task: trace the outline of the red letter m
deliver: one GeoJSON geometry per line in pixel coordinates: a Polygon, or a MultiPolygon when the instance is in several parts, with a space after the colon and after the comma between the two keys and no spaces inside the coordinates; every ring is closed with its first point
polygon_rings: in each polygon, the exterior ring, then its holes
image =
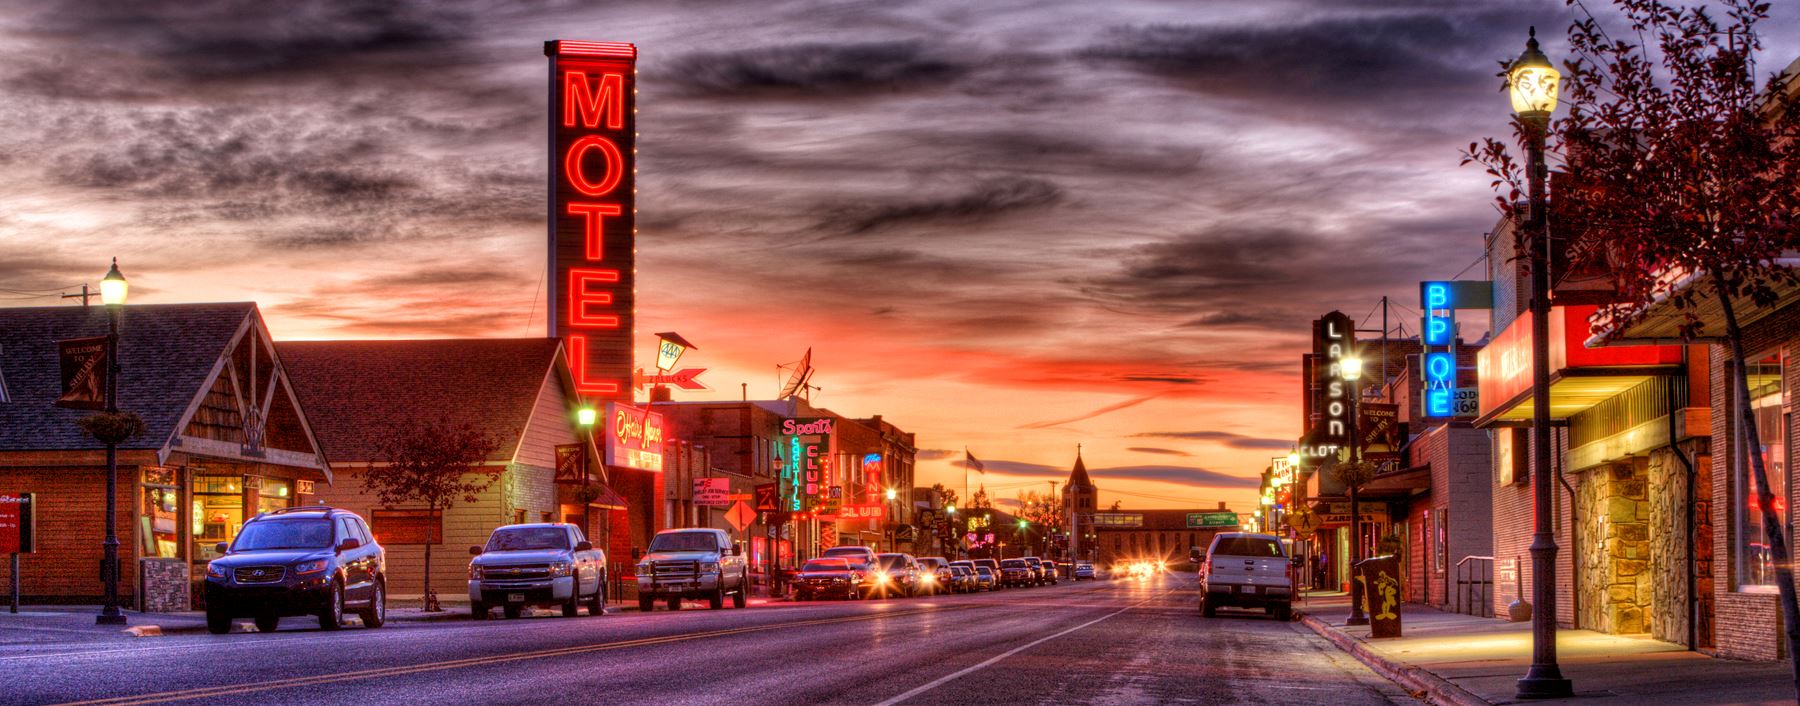
{"type": "Polygon", "coordinates": [[[623,129],[625,91],[623,74],[603,73],[599,76],[598,85],[591,84],[585,71],[565,71],[563,102],[564,112],[563,124],[567,127],[574,127],[579,116],[582,125],[588,128],[597,128],[603,116],[606,120],[606,127],[611,130],[623,129]]]}

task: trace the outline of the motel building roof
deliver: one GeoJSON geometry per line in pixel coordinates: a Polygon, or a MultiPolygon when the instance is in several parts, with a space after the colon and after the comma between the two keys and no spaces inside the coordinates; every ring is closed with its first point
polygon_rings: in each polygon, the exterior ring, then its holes
{"type": "MultiPolygon", "coordinates": [[[[138,414],[145,422],[145,434],[119,444],[122,464],[174,465],[195,456],[254,465],[286,467],[330,481],[330,467],[254,302],[128,305],[119,310],[119,352],[118,409],[138,414]]],[[[76,422],[94,412],[53,406],[62,392],[58,340],[105,336],[109,328],[105,306],[71,306],[0,308],[0,466],[86,466],[104,464],[104,446],[81,430],[76,422]]]]}

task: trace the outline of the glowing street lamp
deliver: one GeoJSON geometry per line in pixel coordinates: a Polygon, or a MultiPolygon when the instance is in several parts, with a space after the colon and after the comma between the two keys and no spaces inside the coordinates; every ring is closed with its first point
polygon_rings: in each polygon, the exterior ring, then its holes
{"type": "Polygon", "coordinates": [[[897,499],[898,494],[896,489],[890,487],[886,489],[885,494],[886,499],[891,502],[897,499]]]}
{"type": "Polygon", "coordinates": [[[1533,568],[1532,662],[1526,675],[1517,681],[1517,695],[1521,698],[1560,698],[1572,696],[1572,682],[1561,674],[1556,655],[1556,628],[1555,559],[1558,549],[1553,532],[1552,505],[1554,498],[1551,483],[1541,481],[1550,465],[1549,361],[1549,297],[1545,141],[1560,86],[1560,74],[1540,49],[1532,27],[1523,53],[1507,69],[1507,82],[1513,109],[1526,138],[1529,205],[1524,242],[1529,244],[1530,296],[1529,307],[1532,315],[1533,485],[1534,534],[1529,550],[1533,568]]]}
{"type": "MultiPolygon", "coordinates": [[[[96,618],[96,623],[104,625],[124,625],[127,621],[120,608],[118,587],[120,570],[118,554],[119,542],[116,529],[116,508],[118,491],[117,443],[122,440],[109,435],[105,440],[107,469],[105,512],[105,528],[101,574],[105,583],[104,603],[101,612],[96,618]]],[[[102,301],[107,311],[109,326],[106,349],[105,410],[106,415],[117,415],[117,386],[121,368],[118,358],[119,349],[118,318],[127,298],[129,284],[120,271],[115,257],[110,268],[100,283],[102,301]]]]}
{"type": "Polygon", "coordinates": [[[591,429],[597,422],[598,413],[596,409],[592,407],[582,407],[576,411],[576,419],[578,426],[587,429],[591,429]]]}

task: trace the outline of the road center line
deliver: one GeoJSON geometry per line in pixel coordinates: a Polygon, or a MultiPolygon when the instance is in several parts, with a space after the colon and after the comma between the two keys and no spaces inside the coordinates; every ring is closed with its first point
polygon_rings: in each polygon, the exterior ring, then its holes
{"type": "Polygon", "coordinates": [[[1019,646],[976,664],[940,678],[881,702],[876,706],[893,706],[906,700],[927,692],[952,681],[990,666],[1018,653],[1042,643],[1080,630],[1161,598],[1160,596],[1146,599],[1093,620],[1019,646]]]}

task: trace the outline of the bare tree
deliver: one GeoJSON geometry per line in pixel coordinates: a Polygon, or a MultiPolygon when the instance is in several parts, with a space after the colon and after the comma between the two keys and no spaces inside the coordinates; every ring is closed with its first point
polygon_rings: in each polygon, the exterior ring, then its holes
{"type": "MultiPolygon", "coordinates": [[[[1569,115],[1553,124],[1549,138],[1565,167],[1553,184],[1551,238],[1564,241],[1572,266],[1606,271],[1619,296],[1594,322],[1597,332],[1623,328],[1664,302],[1685,314],[1681,336],[1692,341],[1705,327],[1696,310],[1706,298],[1717,302],[1733,376],[1734,404],[1762,516],[1762,523],[1781,597],[1790,654],[1800,654],[1800,620],[1786,531],[1777,515],[1750,401],[1740,306],[1770,307],[1783,287],[1796,285],[1796,273],[1775,261],[1800,245],[1800,126],[1792,75],[1759,77],[1754,60],[1762,45],[1755,25],[1768,16],[1769,3],[1752,0],[1722,0],[1703,6],[1684,6],[1656,0],[1613,0],[1614,22],[1602,22],[1578,0],[1568,0],[1580,13],[1567,32],[1573,57],[1565,62],[1564,98],[1569,115]]],[[[1465,153],[1465,162],[1480,162],[1494,178],[1502,210],[1510,214],[1524,184],[1518,165],[1503,143],[1491,138],[1465,153]]],[[[1800,693],[1800,660],[1795,661],[1795,684],[1800,693]]]]}
{"type": "Polygon", "coordinates": [[[424,560],[424,582],[425,611],[440,611],[431,582],[431,548],[442,539],[434,531],[442,511],[460,501],[472,504],[501,477],[504,467],[484,465],[499,444],[498,439],[466,422],[458,425],[430,422],[392,426],[377,439],[377,449],[386,460],[385,466],[372,464],[365,470],[363,492],[375,495],[381,504],[388,506],[424,504],[428,512],[424,560]]]}

